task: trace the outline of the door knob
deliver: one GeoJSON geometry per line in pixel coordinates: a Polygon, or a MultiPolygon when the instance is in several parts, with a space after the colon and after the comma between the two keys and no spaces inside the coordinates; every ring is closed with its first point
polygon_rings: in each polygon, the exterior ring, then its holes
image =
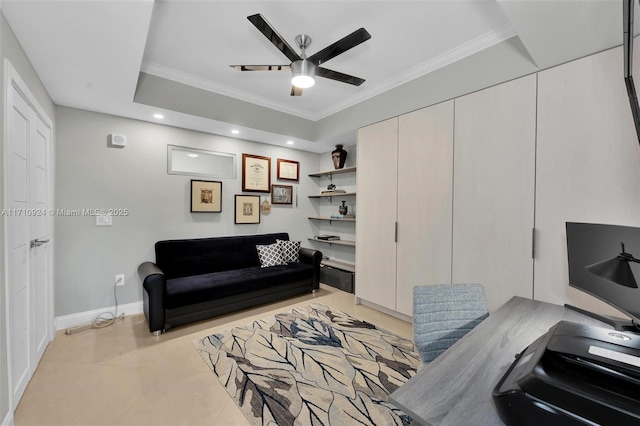
{"type": "Polygon", "coordinates": [[[38,247],[49,242],[49,239],[35,239],[30,242],[30,246],[31,248],[38,247]]]}

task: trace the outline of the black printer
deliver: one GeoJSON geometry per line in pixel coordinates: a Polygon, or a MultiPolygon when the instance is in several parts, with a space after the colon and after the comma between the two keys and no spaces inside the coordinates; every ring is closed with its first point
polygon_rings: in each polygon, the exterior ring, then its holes
{"type": "Polygon", "coordinates": [[[640,425],[640,335],[565,321],[561,321],[520,353],[493,390],[493,399],[500,418],[508,425],[597,425],[640,425]]]}

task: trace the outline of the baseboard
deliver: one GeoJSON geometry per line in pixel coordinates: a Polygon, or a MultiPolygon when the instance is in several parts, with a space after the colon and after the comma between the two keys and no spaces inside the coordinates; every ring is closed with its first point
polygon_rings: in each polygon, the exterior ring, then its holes
{"type": "MultiPolygon", "coordinates": [[[[55,325],[56,331],[66,329],[68,328],[91,323],[97,315],[106,312],[110,312],[115,313],[115,306],[110,307],[63,316],[55,318],[55,325]]],[[[143,304],[141,300],[140,302],[136,302],[118,306],[118,315],[125,313],[125,316],[143,313],[143,304]]]]}
{"type": "Polygon", "coordinates": [[[361,298],[357,298],[356,304],[361,304],[396,318],[409,323],[412,323],[412,317],[379,305],[361,298]]]}

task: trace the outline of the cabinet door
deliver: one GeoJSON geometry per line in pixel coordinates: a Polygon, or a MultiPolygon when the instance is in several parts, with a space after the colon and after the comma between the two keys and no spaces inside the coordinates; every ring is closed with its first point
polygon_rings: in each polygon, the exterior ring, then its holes
{"type": "Polygon", "coordinates": [[[359,129],[357,149],[357,203],[358,209],[356,225],[356,296],[389,309],[396,309],[396,254],[395,231],[397,195],[397,153],[398,119],[394,118],[359,129]]]}
{"type": "Polygon", "coordinates": [[[418,285],[451,283],[452,199],[453,167],[453,101],[448,101],[443,103],[401,116],[399,120],[398,183],[397,299],[396,310],[407,315],[412,315],[413,301],[413,286],[418,285]]]}
{"type": "Polygon", "coordinates": [[[513,296],[532,297],[533,284],[532,235],[534,215],[535,143],[536,117],[536,75],[531,75],[455,99],[454,197],[453,212],[453,256],[452,279],[454,283],[481,283],[486,287],[490,310],[495,310],[513,296]]]}
{"type": "Polygon", "coordinates": [[[565,222],[588,222],[640,227],[640,221],[640,151],[623,78],[623,57],[621,48],[616,48],[541,72],[539,76],[538,137],[537,148],[536,219],[537,240],[535,268],[535,299],[555,303],[569,303],[587,310],[618,316],[622,315],[598,300],[568,286],[568,273],[565,222]]]}

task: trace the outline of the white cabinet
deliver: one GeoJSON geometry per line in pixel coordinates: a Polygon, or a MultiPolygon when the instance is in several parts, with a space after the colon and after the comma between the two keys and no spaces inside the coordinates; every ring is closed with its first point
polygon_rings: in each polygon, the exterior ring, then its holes
{"type": "Polygon", "coordinates": [[[451,199],[453,156],[453,101],[449,101],[360,129],[358,136],[358,191],[357,200],[359,211],[357,226],[358,244],[356,251],[356,266],[358,281],[356,297],[406,315],[412,315],[412,288],[417,284],[450,283],[451,249],[451,199]]]}
{"type": "Polygon", "coordinates": [[[452,282],[457,283],[481,283],[486,288],[490,311],[496,309],[513,296],[532,297],[533,283],[532,230],[534,226],[535,150],[536,124],[536,75],[531,75],[455,99],[455,144],[454,159],[452,282]]]}
{"type": "MultiPolygon", "coordinates": [[[[605,304],[568,286],[565,222],[596,222],[640,227],[640,152],[623,79],[621,47],[566,64],[455,99],[453,159],[447,159],[446,145],[429,146],[433,141],[425,111],[435,112],[436,106],[360,129],[358,144],[358,199],[359,203],[357,265],[361,278],[356,296],[397,312],[410,313],[410,290],[413,285],[440,282],[480,282],[487,288],[490,310],[495,309],[514,295],[560,304],[569,303],[591,311],[621,316],[605,304]],[[447,178],[448,167],[453,167],[453,185],[447,178]],[[397,242],[394,226],[397,220],[397,242]]],[[[441,111],[441,132],[448,127],[448,113],[441,111]]]]}
{"type": "Polygon", "coordinates": [[[433,106],[399,117],[398,192],[398,231],[396,284],[397,288],[396,310],[407,315],[413,315],[413,287],[417,285],[451,283],[452,180],[453,174],[453,121],[454,117],[453,100],[433,106]]]}
{"type": "Polygon", "coordinates": [[[538,123],[536,205],[536,220],[537,240],[535,270],[535,299],[555,303],[569,303],[588,310],[618,316],[622,315],[598,300],[568,286],[568,276],[565,222],[588,222],[640,227],[640,150],[633,123],[623,77],[623,57],[620,47],[538,73],[538,123]]]}
{"type": "Polygon", "coordinates": [[[397,191],[398,119],[393,118],[358,130],[357,160],[357,198],[358,212],[356,226],[358,245],[356,249],[356,296],[386,308],[396,310],[396,248],[395,244],[397,191]]]}
{"type": "Polygon", "coordinates": [[[482,283],[486,288],[490,309],[496,309],[514,295],[531,297],[533,284],[532,234],[534,214],[536,104],[536,76],[529,76],[360,129],[358,137],[358,215],[356,261],[359,284],[355,295],[361,299],[405,315],[412,315],[412,290],[415,285],[450,283],[482,283]]]}

